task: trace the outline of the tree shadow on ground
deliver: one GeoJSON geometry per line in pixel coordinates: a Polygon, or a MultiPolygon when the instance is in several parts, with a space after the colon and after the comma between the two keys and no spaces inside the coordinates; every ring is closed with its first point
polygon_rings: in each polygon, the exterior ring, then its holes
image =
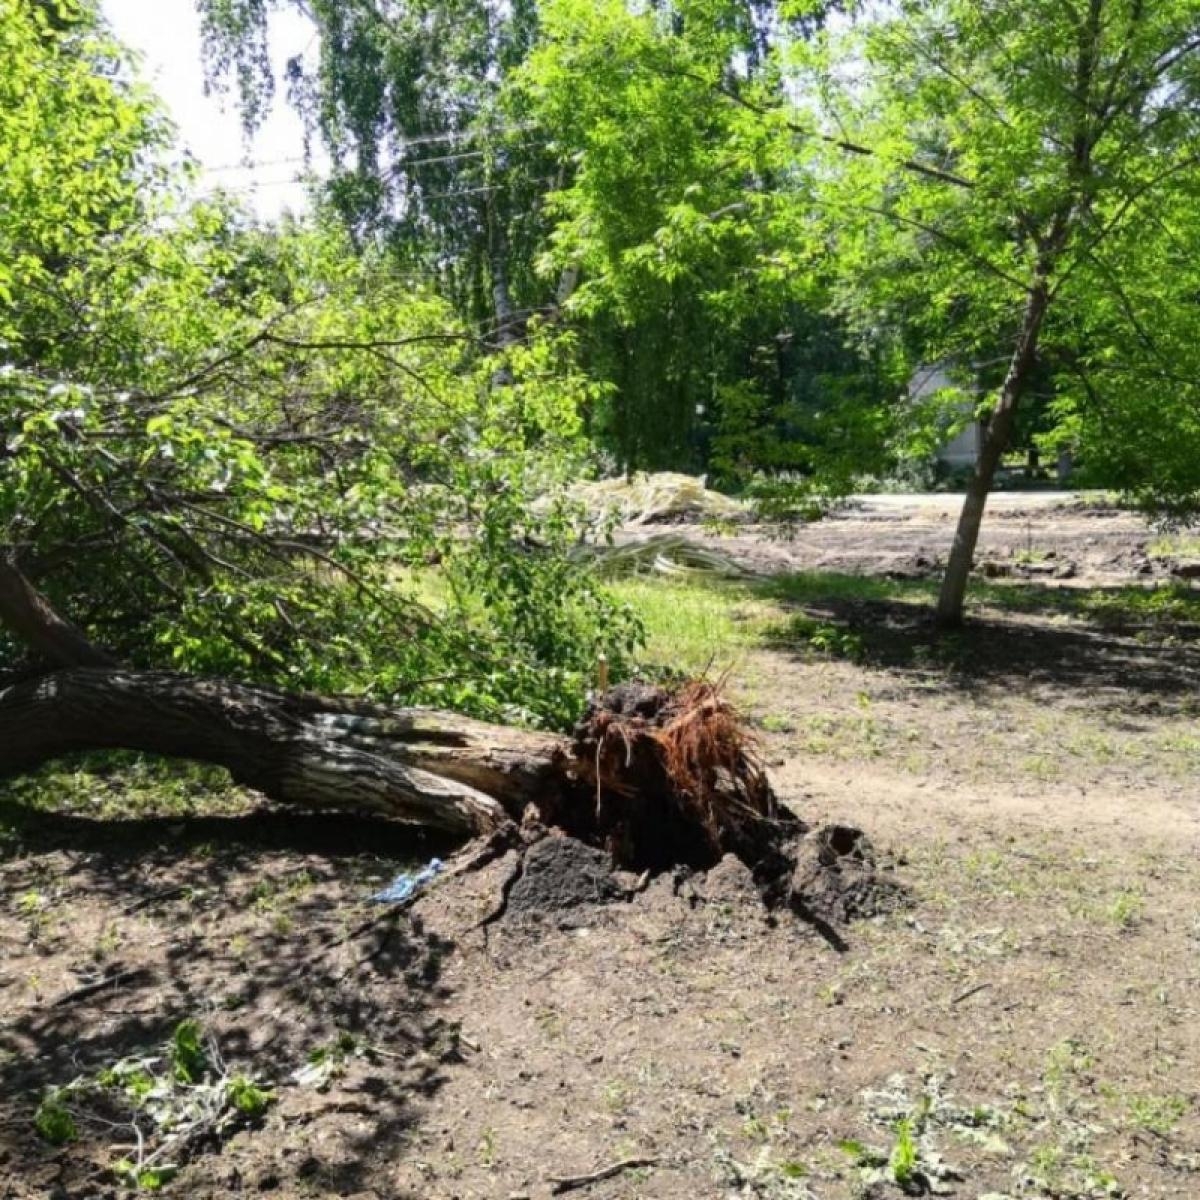
{"type": "Polygon", "coordinates": [[[949,633],[935,628],[931,605],[924,602],[928,587],[894,589],[872,580],[857,588],[838,576],[823,593],[819,578],[806,577],[801,587],[786,579],[774,585],[773,594],[792,605],[795,614],[767,629],[764,640],[773,647],[808,655],[818,649],[903,675],[919,676],[923,688],[933,683],[965,691],[1033,685],[1084,693],[1099,706],[1127,706],[1131,698],[1157,708],[1183,706],[1195,696],[1200,679],[1200,599],[1177,589],[1100,588],[1076,589],[1029,584],[981,587],[975,591],[965,625],[949,633]]]}
{"type": "Polygon", "coordinates": [[[56,1151],[37,1138],[30,1122],[45,1089],[95,1074],[126,1056],[158,1054],[180,1020],[195,1018],[214,1039],[231,1072],[242,1072],[274,1088],[279,1099],[261,1129],[196,1148],[177,1185],[194,1196],[303,1185],[317,1194],[351,1194],[379,1181],[381,1165],[394,1160],[419,1120],[421,1101],[436,1093],[458,1052],[457,1031],[437,1014],[449,997],[440,968],[455,944],[414,914],[367,904],[369,896],[397,871],[449,849],[414,830],[378,819],[255,811],[241,816],[109,820],[25,810],[4,815],[15,842],[0,871],[0,1194],[15,1197],[119,1194],[110,1166],[135,1133],[81,1122],[81,1140],[56,1151]],[[292,1077],[313,1057],[340,1045],[339,1068],[323,1092],[292,1077]]]}

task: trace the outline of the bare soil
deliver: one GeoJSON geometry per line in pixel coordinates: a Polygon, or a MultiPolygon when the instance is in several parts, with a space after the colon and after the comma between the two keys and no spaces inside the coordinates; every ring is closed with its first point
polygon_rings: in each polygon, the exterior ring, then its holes
{"type": "MultiPolygon", "coordinates": [[[[1189,560],[1156,551],[1156,536],[1142,518],[1105,502],[1074,498],[1066,493],[995,493],[989,504],[976,557],[977,568],[984,577],[1069,580],[1078,585],[1109,585],[1167,577],[1188,567],[1189,560]]],[[[728,553],[745,566],[767,573],[806,570],[912,578],[938,577],[948,554],[962,498],[938,493],[916,496],[864,496],[850,499],[822,521],[796,527],[781,537],[777,531],[749,526],[730,527],[723,535],[697,531],[699,541],[728,553]]],[[[630,531],[629,537],[645,536],[644,530],[630,531]]]]}
{"type": "MultiPolygon", "coordinates": [[[[907,886],[912,902],[841,927],[841,949],[807,923],[768,913],[746,868],[730,857],[705,875],[667,872],[617,895],[589,874],[594,893],[488,925],[511,864],[445,881],[392,920],[368,899],[398,871],[449,849],[379,822],[279,813],[252,799],[224,815],[97,817],[93,810],[9,813],[17,831],[0,862],[0,1198],[123,1195],[110,1167],[134,1137],[130,1128],[86,1127],[80,1140],[55,1150],[32,1131],[42,1091],[136,1053],[155,1053],[181,1018],[200,1019],[230,1065],[274,1086],[276,1100],[263,1119],[196,1148],[166,1194],[191,1197],[544,1198],[564,1179],[636,1162],[571,1192],[588,1199],[748,1197],[832,1200],[905,1194],[881,1166],[911,1134],[918,1158],[906,1187],[973,1198],[1193,1197],[1200,1193],[1200,728],[1200,653],[1187,631],[1100,625],[1048,601],[1013,612],[985,611],[946,653],[933,643],[910,605],[828,609],[865,637],[860,662],[838,661],[785,645],[752,651],[740,666],[742,700],[759,728],[777,792],[804,820],[861,826],[907,886]],[[319,1084],[294,1078],[316,1053],[337,1066],[319,1084]]],[[[897,570],[903,557],[944,555],[949,517],[901,508],[814,525],[790,545],[742,535],[717,540],[778,569],[897,570]]],[[[983,555],[1013,561],[1024,547],[1068,557],[1091,584],[1136,582],[1152,534],[1130,516],[1040,508],[990,520],[983,555]]]]}

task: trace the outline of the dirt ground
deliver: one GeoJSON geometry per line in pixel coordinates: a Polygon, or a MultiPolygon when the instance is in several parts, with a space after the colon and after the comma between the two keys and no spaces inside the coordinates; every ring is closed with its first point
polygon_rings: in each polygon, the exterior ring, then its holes
{"type": "MultiPolygon", "coordinates": [[[[728,860],[705,878],[659,877],[631,901],[583,902],[552,914],[479,925],[496,904],[506,864],[437,885],[400,917],[380,920],[368,897],[401,869],[448,850],[374,821],[286,814],[249,799],[208,815],[109,816],[115,780],[54,813],[12,808],[0,854],[0,1198],[122,1195],[110,1164],[137,1149],[129,1125],[80,1124],[81,1138],[56,1150],[32,1130],[43,1091],[137,1054],[154,1055],[181,1019],[199,1020],[227,1062],[275,1091],[266,1115],[195,1146],[165,1194],[193,1197],[544,1198],[564,1179],[634,1162],[569,1193],[587,1198],[874,1199],[933,1191],[977,1200],[1200,1196],[1200,728],[1200,652],[1190,630],[1097,622],[1051,601],[1050,585],[1142,583],[1175,571],[1179,556],[1150,554],[1155,535],[1129,515],[1043,504],[999,506],[988,526],[982,558],[1027,566],[1073,561],[1074,577],[1035,579],[1020,611],[983,611],[947,654],[933,646],[911,606],[858,604],[849,615],[867,651],[850,662],[779,644],[743,655],[736,686],[760,733],[779,795],[807,820],[847,820],[865,828],[911,890],[911,907],[848,926],[842,950],[799,921],[767,916],[743,869],[728,860]]],[[[885,502],[809,528],[791,544],[741,534],[712,540],[774,570],[905,571],[945,553],[952,525],[944,507],[885,502]]]]}
{"type": "MultiPolygon", "coordinates": [[[[1043,578],[1085,584],[1111,585],[1186,572],[1192,556],[1179,554],[1171,539],[1158,538],[1141,517],[1115,508],[1109,501],[1057,492],[1000,492],[991,497],[976,556],[977,569],[990,578],[1043,578]]],[[[733,554],[742,564],[767,573],[810,570],[915,578],[937,576],[949,551],[962,497],[944,494],[859,496],[849,499],[823,521],[798,526],[787,538],[750,526],[699,537],[706,544],[733,554]]],[[[1184,550],[1195,551],[1194,539],[1178,539],[1184,550]]],[[[630,537],[645,536],[645,531],[630,531],[630,537]]]]}

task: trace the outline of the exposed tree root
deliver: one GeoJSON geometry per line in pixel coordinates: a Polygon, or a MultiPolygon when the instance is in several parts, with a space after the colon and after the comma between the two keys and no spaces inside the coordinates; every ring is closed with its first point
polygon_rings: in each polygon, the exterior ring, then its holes
{"type": "MultiPolygon", "coordinates": [[[[596,699],[574,733],[569,770],[575,784],[526,807],[521,838],[529,847],[551,832],[568,835],[555,847],[538,845],[539,861],[561,850],[561,873],[581,870],[578,843],[604,849],[613,868],[642,875],[677,869],[708,871],[730,853],[746,866],[764,903],[772,909],[790,909],[811,925],[836,949],[846,948],[835,926],[905,903],[903,888],[878,869],[872,845],[861,831],[841,825],[812,829],[776,799],[752,738],[718,684],[697,680],[674,692],[643,685],[622,685],[596,699]]],[[[559,879],[542,888],[547,909],[578,902],[577,891],[559,879]]],[[[632,896],[637,889],[612,887],[595,896],[599,903],[632,896]]],[[[518,872],[507,881],[501,907],[488,918],[489,926],[505,912],[518,872]]],[[[523,899],[523,912],[537,906],[523,899]]]]}
{"type": "Polygon", "coordinates": [[[674,692],[642,685],[626,685],[613,689],[592,705],[574,733],[575,771],[594,794],[594,804],[582,805],[573,797],[570,811],[542,814],[542,819],[591,844],[605,846],[617,866],[630,871],[660,870],[680,864],[706,869],[730,851],[747,861],[800,825],[795,817],[778,804],[750,737],[718,685],[705,681],[695,681],[674,692]]]}

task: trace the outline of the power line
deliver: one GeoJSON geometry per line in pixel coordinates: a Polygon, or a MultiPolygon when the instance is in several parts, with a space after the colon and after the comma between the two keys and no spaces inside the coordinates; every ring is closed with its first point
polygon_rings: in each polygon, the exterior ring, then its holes
{"type": "MultiPolygon", "coordinates": [[[[486,157],[489,152],[485,150],[473,150],[433,157],[393,160],[387,165],[385,173],[391,175],[412,168],[418,168],[486,157]]],[[[292,156],[284,158],[245,163],[227,163],[212,167],[203,167],[203,174],[214,174],[238,171],[252,172],[259,169],[296,164],[307,164],[310,160],[304,156],[292,156]]],[[[534,145],[534,142],[515,143],[512,149],[519,149],[534,145]]]]}
{"type": "Polygon", "coordinates": [[[290,165],[308,162],[307,158],[302,155],[298,155],[278,159],[221,164],[216,166],[203,166],[203,171],[207,174],[211,174],[242,170],[256,170],[262,168],[290,165]]]}

